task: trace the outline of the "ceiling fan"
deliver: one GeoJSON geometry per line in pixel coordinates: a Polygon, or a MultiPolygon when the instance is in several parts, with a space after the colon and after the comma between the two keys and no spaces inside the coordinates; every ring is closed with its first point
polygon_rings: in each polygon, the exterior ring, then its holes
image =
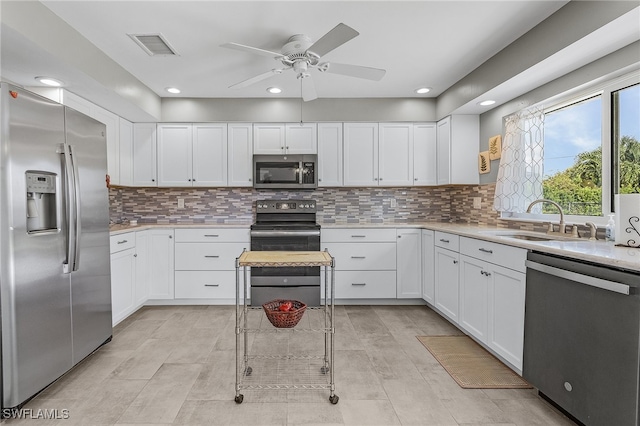
{"type": "Polygon", "coordinates": [[[283,68],[276,68],[230,86],[228,88],[241,88],[249,86],[270,77],[291,69],[296,73],[297,78],[301,80],[302,94],[303,101],[311,101],[318,97],[309,71],[314,68],[321,72],[325,72],[378,81],[385,75],[386,71],[382,69],[330,62],[320,62],[321,58],[328,53],[360,34],[346,24],[340,23],[314,43],[311,38],[303,34],[293,35],[282,48],[280,53],[275,52],[231,42],[220,45],[223,47],[271,57],[281,62],[284,66],[283,68]]]}

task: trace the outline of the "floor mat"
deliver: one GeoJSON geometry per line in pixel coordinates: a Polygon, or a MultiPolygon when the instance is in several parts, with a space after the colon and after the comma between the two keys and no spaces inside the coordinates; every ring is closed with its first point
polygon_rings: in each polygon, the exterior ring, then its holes
{"type": "Polygon", "coordinates": [[[463,388],[481,389],[486,388],[500,389],[519,388],[533,388],[530,384],[467,336],[417,336],[418,340],[424,345],[459,385],[463,388]]]}

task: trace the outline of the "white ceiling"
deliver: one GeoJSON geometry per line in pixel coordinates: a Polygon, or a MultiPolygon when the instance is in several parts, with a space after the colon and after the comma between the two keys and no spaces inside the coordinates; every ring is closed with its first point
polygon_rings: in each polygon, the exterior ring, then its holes
{"type": "Polygon", "coordinates": [[[275,96],[265,92],[268,86],[280,86],[283,90],[281,97],[300,97],[300,85],[293,72],[284,73],[243,89],[228,89],[230,85],[278,67],[280,63],[270,58],[219,47],[226,42],[235,42],[277,52],[292,34],[307,34],[314,42],[340,22],[357,30],[360,35],[326,55],[322,60],[387,69],[386,77],[376,82],[316,71],[312,74],[319,98],[414,97],[435,97],[564,5],[567,1],[523,1],[262,1],[42,1],[47,7],[161,97],[257,98],[275,96]],[[149,56],[128,37],[130,33],[161,33],[180,55],[175,57],[149,56]],[[433,89],[428,95],[417,95],[412,91],[422,85],[433,89]],[[172,95],[164,90],[171,86],[180,87],[182,94],[172,95]]]}

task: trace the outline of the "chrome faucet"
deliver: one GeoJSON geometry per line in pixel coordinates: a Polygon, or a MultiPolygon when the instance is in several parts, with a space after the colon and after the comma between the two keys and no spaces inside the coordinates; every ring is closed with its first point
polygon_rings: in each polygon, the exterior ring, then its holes
{"type": "MultiPolygon", "coordinates": [[[[561,206],[557,203],[551,200],[545,199],[539,199],[532,202],[528,207],[526,211],[527,213],[531,213],[531,210],[533,206],[539,203],[548,203],[554,205],[559,211],[560,216],[559,229],[558,233],[563,234],[565,233],[564,213],[561,206]]],[[[553,233],[553,226],[551,223],[549,229],[546,233],[553,233]]]]}

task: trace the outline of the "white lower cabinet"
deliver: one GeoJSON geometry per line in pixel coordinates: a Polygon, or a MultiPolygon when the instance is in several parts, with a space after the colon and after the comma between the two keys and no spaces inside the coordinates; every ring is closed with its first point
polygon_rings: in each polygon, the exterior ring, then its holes
{"type": "Polygon", "coordinates": [[[236,291],[235,259],[245,250],[250,249],[249,229],[222,229],[205,228],[201,229],[176,229],[175,234],[175,299],[235,299],[236,291]]]}
{"type": "Polygon", "coordinates": [[[397,269],[397,298],[420,298],[422,295],[422,235],[420,229],[396,229],[397,239],[396,265],[397,269]]]}
{"type": "Polygon", "coordinates": [[[135,287],[134,291],[136,308],[141,306],[146,302],[149,297],[149,231],[136,231],[136,272],[135,287]]]}
{"type": "Polygon", "coordinates": [[[135,297],[134,292],[136,276],[135,239],[135,232],[122,234],[111,237],[111,277],[112,311],[112,324],[115,325],[132,313],[135,305],[135,297]]]}
{"type": "Polygon", "coordinates": [[[422,298],[428,303],[433,306],[434,305],[435,287],[435,262],[434,231],[430,230],[423,230],[422,231],[422,298]]]}
{"type": "Polygon", "coordinates": [[[445,249],[436,245],[435,250],[435,290],[434,294],[435,306],[439,311],[450,319],[453,323],[458,324],[459,294],[459,253],[448,249],[445,249]]]}
{"type": "Polygon", "coordinates": [[[482,342],[487,344],[488,316],[488,292],[490,272],[488,271],[484,262],[465,255],[460,255],[460,273],[459,318],[459,325],[468,333],[472,335],[482,342]]]}
{"type": "Polygon", "coordinates": [[[154,229],[148,231],[149,235],[148,257],[149,265],[149,299],[174,299],[174,250],[173,229],[154,229]]]}

